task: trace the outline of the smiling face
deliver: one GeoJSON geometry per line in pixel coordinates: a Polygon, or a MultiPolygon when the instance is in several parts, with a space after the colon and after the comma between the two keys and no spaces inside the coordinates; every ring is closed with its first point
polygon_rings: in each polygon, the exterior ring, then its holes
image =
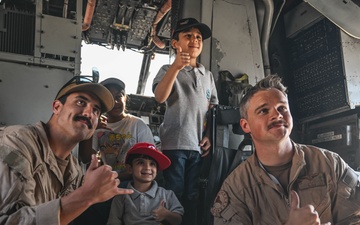
{"type": "Polygon", "coordinates": [[[273,88],[271,89],[261,90],[254,94],[249,101],[247,105],[248,105],[246,112],[247,112],[247,118],[243,118],[240,120],[240,124],[245,133],[250,133],[253,140],[256,146],[257,142],[264,144],[265,143],[277,143],[288,138],[291,132],[293,125],[292,117],[290,111],[287,97],[280,90],[273,88]]]}
{"type": "Polygon", "coordinates": [[[101,112],[100,107],[100,102],[97,97],[90,93],[86,92],[75,92],[68,95],[64,104],[62,104],[59,100],[55,100],[53,104],[53,116],[57,121],[56,126],[60,129],[63,134],[68,136],[77,141],[81,141],[90,138],[93,134],[97,126],[98,120],[101,112]]]}
{"type": "Polygon", "coordinates": [[[193,27],[178,34],[178,40],[173,39],[172,41],[172,45],[176,50],[176,48],[181,47],[183,53],[184,52],[189,53],[189,54],[192,59],[194,58],[196,59],[200,54],[202,50],[203,46],[203,41],[201,33],[198,28],[193,27]]]}
{"type": "Polygon", "coordinates": [[[142,184],[146,183],[150,183],[156,178],[157,174],[157,164],[155,160],[149,158],[145,158],[139,157],[132,160],[131,166],[128,165],[128,170],[133,176],[134,183],[142,183],[142,184]]]}
{"type": "Polygon", "coordinates": [[[109,120],[109,122],[114,122],[118,121],[122,119],[125,113],[126,103],[126,97],[116,85],[108,85],[107,87],[113,96],[115,103],[113,109],[106,113],[109,120]]]}

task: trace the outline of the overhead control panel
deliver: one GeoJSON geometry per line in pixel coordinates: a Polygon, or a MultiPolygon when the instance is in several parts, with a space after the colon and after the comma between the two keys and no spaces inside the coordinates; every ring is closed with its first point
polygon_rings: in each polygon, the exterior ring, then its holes
{"type": "Polygon", "coordinates": [[[303,122],[334,114],[354,108],[360,105],[360,89],[358,85],[360,82],[360,69],[358,65],[358,60],[360,57],[360,40],[351,37],[345,33],[332,22],[313,9],[307,3],[303,3],[285,15],[285,21],[288,55],[290,60],[289,91],[289,96],[292,100],[293,106],[293,111],[299,119],[303,122]]]}

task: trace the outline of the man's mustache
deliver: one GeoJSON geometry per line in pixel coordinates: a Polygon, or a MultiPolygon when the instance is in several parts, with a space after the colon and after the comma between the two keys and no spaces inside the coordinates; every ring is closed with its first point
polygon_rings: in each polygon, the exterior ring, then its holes
{"type": "Polygon", "coordinates": [[[92,129],[93,126],[89,118],[84,116],[78,115],[80,116],[75,116],[74,120],[77,121],[85,121],[88,127],[88,129],[92,129]]]}
{"type": "Polygon", "coordinates": [[[270,129],[276,126],[282,125],[286,127],[288,127],[289,126],[287,122],[283,120],[279,120],[279,121],[272,122],[268,127],[268,129],[270,129]]]}

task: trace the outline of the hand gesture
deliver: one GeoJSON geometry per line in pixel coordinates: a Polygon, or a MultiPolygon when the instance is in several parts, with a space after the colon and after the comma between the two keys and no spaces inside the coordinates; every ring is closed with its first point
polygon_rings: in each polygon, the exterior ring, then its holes
{"type": "Polygon", "coordinates": [[[182,53],[182,48],[180,46],[176,46],[176,52],[177,50],[176,58],[173,64],[174,65],[175,65],[178,70],[180,70],[184,68],[186,66],[190,65],[190,57],[189,53],[183,52],[182,53]]]}
{"type": "Polygon", "coordinates": [[[287,225],[331,225],[331,223],[327,223],[321,224],[321,222],[318,214],[313,205],[307,205],[305,206],[300,208],[300,200],[298,195],[296,191],[291,191],[291,195],[290,200],[291,200],[290,205],[290,211],[288,220],[286,224],[287,225]]]}
{"type": "Polygon", "coordinates": [[[163,200],[161,200],[159,207],[154,210],[153,211],[152,213],[154,218],[157,222],[161,222],[161,221],[165,220],[167,211],[169,211],[164,207],[165,205],[165,201],[163,200]]]}
{"type": "Polygon", "coordinates": [[[104,129],[111,130],[111,128],[107,127],[107,124],[108,120],[106,116],[105,115],[101,115],[99,118],[98,124],[96,129],[104,129]]]}
{"type": "Polygon", "coordinates": [[[98,162],[95,156],[96,155],[92,155],[91,163],[86,173],[84,178],[84,182],[82,186],[83,191],[93,198],[92,202],[95,203],[106,201],[116,195],[123,194],[132,194],[133,190],[128,189],[124,189],[118,188],[121,180],[117,179],[118,175],[116,171],[112,171],[112,167],[105,165],[99,167],[98,162]]]}

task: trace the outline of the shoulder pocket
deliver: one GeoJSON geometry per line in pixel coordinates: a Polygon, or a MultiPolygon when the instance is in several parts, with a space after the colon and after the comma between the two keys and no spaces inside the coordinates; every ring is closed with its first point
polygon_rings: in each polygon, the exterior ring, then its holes
{"type": "Polygon", "coordinates": [[[14,170],[21,175],[24,179],[28,179],[32,177],[31,171],[27,169],[30,168],[30,164],[28,160],[15,150],[7,146],[0,146],[0,158],[2,158],[3,162],[7,164],[10,168],[14,170]]]}
{"type": "MultiPolygon", "coordinates": [[[[340,179],[339,188],[339,194],[343,197],[347,199],[356,194],[356,190],[357,188],[358,190],[357,191],[360,191],[360,177],[352,168],[348,167],[342,178],[340,179]]],[[[357,193],[357,195],[360,195],[360,193],[357,193]]]]}

